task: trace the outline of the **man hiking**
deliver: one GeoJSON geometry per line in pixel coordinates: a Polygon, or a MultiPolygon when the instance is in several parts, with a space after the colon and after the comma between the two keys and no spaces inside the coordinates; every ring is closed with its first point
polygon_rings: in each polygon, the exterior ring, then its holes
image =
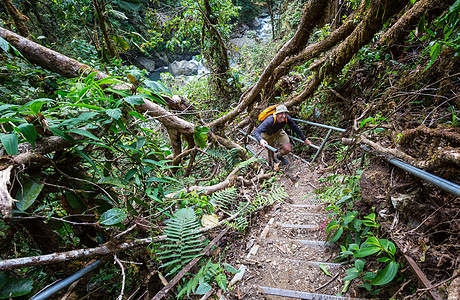
{"type": "MultiPolygon", "coordinates": [[[[303,140],[306,145],[312,144],[303,134],[299,128],[288,114],[288,110],[285,105],[281,104],[276,106],[276,108],[273,113],[267,116],[259,126],[255,129],[254,134],[255,137],[263,148],[268,144],[274,148],[274,141],[276,140],[280,143],[282,148],[279,152],[276,157],[283,165],[287,165],[288,163],[287,159],[283,156],[291,152],[291,146],[289,138],[287,134],[283,129],[286,124],[303,140]]],[[[274,152],[268,150],[269,156],[269,162],[273,161],[274,152]]]]}

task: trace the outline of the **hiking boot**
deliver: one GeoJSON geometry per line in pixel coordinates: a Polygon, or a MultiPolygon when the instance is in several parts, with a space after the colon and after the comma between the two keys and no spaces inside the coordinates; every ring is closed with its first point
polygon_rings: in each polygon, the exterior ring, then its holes
{"type": "Polygon", "coordinates": [[[289,164],[288,160],[284,157],[279,155],[278,153],[276,156],[276,157],[279,161],[280,159],[280,161],[282,165],[286,165],[289,164]]]}

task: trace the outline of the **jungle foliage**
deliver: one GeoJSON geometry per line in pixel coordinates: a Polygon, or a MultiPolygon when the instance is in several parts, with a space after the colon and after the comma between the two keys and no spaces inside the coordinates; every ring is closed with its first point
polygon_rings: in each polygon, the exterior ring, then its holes
{"type": "MultiPolygon", "coordinates": [[[[253,117],[270,102],[286,102],[292,111],[313,121],[344,127],[357,138],[375,139],[390,148],[403,149],[413,164],[451,180],[458,180],[459,71],[459,1],[345,1],[329,15],[324,1],[266,1],[279,17],[274,41],[242,49],[245,56],[237,67],[230,67],[226,46],[234,23],[252,19],[257,4],[247,1],[169,1],[109,0],[77,1],[14,1],[30,31],[29,39],[104,71],[109,77],[100,78],[92,71],[75,78],[66,78],[29,62],[11,40],[0,37],[0,128],[2,185],[0,255],[3,260],[105,246],[114,254],[104,257],[104,266],[75,294],[101,296],[134,296],[144,292],[153,297],[163,273],[169,279],[200,252],[206,242],[206,219],[244,234],[259,211],[288,196],[275,182],[271,174],[260,174],[260,160],[244,157],[231,129],[254,125],[253,117]],[[130,52],[151,56],[160,51],[195,52],[198,48],[213,77],[202,81],[195,78],[184,87],[179,78],[169,78],[163,83],[150,80],[146,71],[126,64],[120,57],[130,52]],[[142,108],[146,101],[165,109],[174,93],[191,101],[199,111],[170,110],[176,115],[154,116],[142,108]],[[136,240],[149,247],[131,247],[119,252],[117,246],[136,240]],[[177,125],[191,126],[191,132],[179,133],[170,130],[177,125]]],[[[382,236],[379,208],[391,209],[391,203],[378,203],[382,198],[370,199],[362,211],[352,206],[366,195],[358,186],[363,166],[358,159],[363,156],[358,144],[343,147],[334,141],[320,159],[351,174],[329,176],[320,194],[329,205],[330,214],[326,228],[330,241],[342,243],[340,260],[351,264],[344,281],[360,281],[363,288],[377,295],[379,287],[401,279],[401,264],[389,236],[382,236]]],[[[0,298],[29,296],[58,279],[66,277],[84,267],[87,261],[83,255],[78,261],[5,268],[0,273],[0,298]]],[[[446,258],[457,252],[449,224],[442,218],[458,211],[452,198],[418,183],[415,187],[420,203],[430,203],[411,216],[422,220],[427,217],[424,213],[441,210],[439,230],[432,247],[423,251],[423,256],[434,248],[446,258]]],[[[202,258],[196,272],[183,278],[175,292],[178,298],[205,294],[214,286],[226,291],[228,275],[238,272],[224,260],[224,253],[210,259],[202,258]]],[[[0,5],[1,26],[15,32],[18,25],[4,5],[0,5]]],[[[435,273],[433,277],[451,276],[458,266],[445,261],[430,262],[431,269],[442,266],[446,274],[435,273]]],[[[398,175],[393,191],[408,184],[404,176],[398,175]]],[[[323,133],[304,128],[314,140],[323,133]]],[[[417,241],[417,233],[412,233],[407,239],[417,241]]],[[[312,155],[311,150],[300,149],[303,155],[312,155]]]]}

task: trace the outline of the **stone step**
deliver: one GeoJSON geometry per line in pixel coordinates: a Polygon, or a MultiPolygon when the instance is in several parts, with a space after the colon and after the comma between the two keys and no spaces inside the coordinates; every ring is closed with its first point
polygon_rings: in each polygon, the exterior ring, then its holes
{"type": "Polygon", "coordinates": [[[327,275],[319,266],[315,265],[295,263],[288,263],[282,260],[277,260],[269,263],[263,263],[261,266],[262,269],[260,274],[268,287],[282,289],[289,289],[294,288],[295,290],[310,293],[317,293],[327,286],[327,294],[337,295],[343,288],[344,284],[340,279],[347,275],[342,268],[332,268],[326,265],[327,271],[327,275]]]}
{"type": "Polygon", "coordinates": [[[287,223],[302,224],[300,223],[307,224],[322,224],[322,223],[326,224],[327,218],[327,214],[323,213],[310,213],[291,211],[280,212],[282,211],[274,213],[273,215],[276,219],[278,223],[287,223]]]}
{"type": "Polygon", "coordinates": [[[284,297],[300,299],[323,300],[359,300],[355,298],[346,297],[342,297],[333,295],[320,294],[316,293],[309,293],[307,292],[276,288],[261,286],[259,286],[260,292],[267,295],[274,295],[284,297]]]}
{"type": "Polygon", "coordinates": [[[318,241],[302,240],[280,239],[275,239],[270,238],[266,239],[262,239],[257,243],[258,247],[257,252],[251,257],[258,260],[258,257],[269,257],[273,262],[275,259],[290,259],[310,261],[316,261],[332,263],[331,259],[335,258],[338,254],[339,248],[334,245],[325,244],[318,241]]]}
{"type": "Polygon", "coordinates": [[[325,228],[320,225],[310,224],[295,224],[279,223],[275,223],[270,230],[268,236],[275,238],[298,239],[324,241],[326,237],[325,228]]]}

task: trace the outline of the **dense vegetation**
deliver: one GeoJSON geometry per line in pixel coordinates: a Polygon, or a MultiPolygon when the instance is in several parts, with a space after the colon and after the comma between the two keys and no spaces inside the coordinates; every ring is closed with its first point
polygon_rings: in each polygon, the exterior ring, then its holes
{"type": "MultiPolygon", "coordinates": [[[[421,296],[427,291],[416,291],[416,281],[406,287],[403,266],[392,239],[422,261],[431,281],[443,283],[438,292],[446,294],[446,285],[458,275],[458,222],[449,222],[459,214],[458,198],[392,168],[381,158],[389,155],[459,184],[460,163],[459,101],[460,42],[459,19],[460,1],[423,0],[269,1],[255,4],[250,1],[152,1],[130,0],[55,1],[1,1],[0,64],[1,183],[0,257],[4,259],[0,274],[0,298],[28,297],[58,279],[66,277],[88,265],[91,256],[101,258],[103,266],[88,280],[69,290],[76,297],[153,297],[161,287],[162,275],[170,280],[213,239],[207,234],[218,225],[244,234],[259,210],[287,197],[268,170],[261,172],[261,162],[248,154],[237,141],[238,129],[253,130],[257,114],[269,104],[283,102],[300,118],[344,128],[353,142],[344,146],[336,135],[317,164],[329,166],[331,174],[317,193],[330,204],[329,239],[342,244],[340,260],[352,263],[346,280],[357,282],[372,295],[421,296]],[[160,66],[196,53],[210,72],[207,76],[185,79],[164,74],[161,82],[149,79],[149,72],[133,65],[137,57],[147,57],[160,66]],[[264,10],[273,17],[273,40],[239,49],[229,42],[230,36],[264,10]],[[366,154],[360,145],[379,150],[380,156],[366,154]],[[42,257],[32,263],[14,259],[31,256],[42,257]],[[63,252],[60,257],[42,255],[63,252]],[[378,290],[383,285],[390,286],[386,291],[378,290]]],[[[205,293],[214,285],[226,291],[228,276],[237,271],[225,260],[225,250],[211,260],[202,259],[197,270],[183,279],[174,291],[178,298],[205,293]]],[[[326,133],[304,127],[314,142],[326,133]]],[[[309,148],[296,147],[296,153],[308,158],[314,154],[309,148]]]]}

